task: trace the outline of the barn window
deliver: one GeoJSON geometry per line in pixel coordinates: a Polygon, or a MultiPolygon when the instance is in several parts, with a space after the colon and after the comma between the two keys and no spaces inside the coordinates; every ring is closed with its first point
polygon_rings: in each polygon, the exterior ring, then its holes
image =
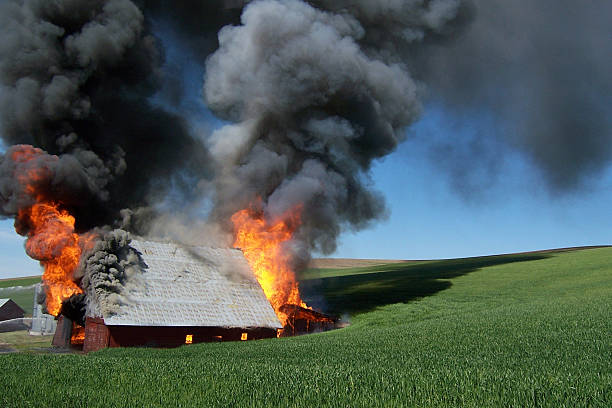
{"type": "Polygon", "coordinates": [[[193,340],[193,335],[191,334],[187,334],[185,340],[185,344],[192,344],[193,340]]]}
{"type": "Polygon", "coordinates": [[[241,340],[243,341],[247,340],[248,334],[246,333],[242,333],[241,336],[241,340]]]}

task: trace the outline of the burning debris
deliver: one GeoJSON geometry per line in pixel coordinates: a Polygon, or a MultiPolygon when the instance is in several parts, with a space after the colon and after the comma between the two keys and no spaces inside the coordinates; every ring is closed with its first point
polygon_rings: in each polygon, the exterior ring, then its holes
{"type": "Polygon", "coordinates": [[[293,336],[301,334],[305,334],[324,331],[334,329],[338,320],[337,318],[303,307],[293,304],[286,304],[280,307],[280,311],[286,316],[286,319],[283,330],[279,333],[279,337],[293,336]]]}

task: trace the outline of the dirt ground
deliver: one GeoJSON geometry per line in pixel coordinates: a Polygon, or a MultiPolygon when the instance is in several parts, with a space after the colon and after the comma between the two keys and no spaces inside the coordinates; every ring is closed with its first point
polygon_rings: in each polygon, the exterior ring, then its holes
{"type": "Polygon", "coordinates": [[[26,329],[21,331],[17,331],[4,333],[0,333],[0,353],[13,352],[39,352],[51,347],[51,341],[53,336],[31,336],[26,329]]]}
{"type": "Polygon", "coordinates": [[[340,269],[360,267],[365,267],[386,264],[394,263],[411,262],[404,260],[392,260],[370,259],[357,259],[335,258],[318,258],[310,260],[309,267],[319,269],[340,269]]]}

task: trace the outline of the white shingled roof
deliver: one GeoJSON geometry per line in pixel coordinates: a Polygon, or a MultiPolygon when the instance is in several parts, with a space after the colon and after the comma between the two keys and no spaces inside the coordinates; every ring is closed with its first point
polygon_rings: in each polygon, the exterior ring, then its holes
{"type": "Polygon", "coordinates": [[[140,289],[131,293],[129,303],[122,306],[119,313],[105,318],[106,325],[165,326],[252,327],[283,328],[241,251],[227,248],[183,247],[176,244],[133,240],[130,246],[139,251],[146,266],[143,272],[143,284],[140,289]]]}

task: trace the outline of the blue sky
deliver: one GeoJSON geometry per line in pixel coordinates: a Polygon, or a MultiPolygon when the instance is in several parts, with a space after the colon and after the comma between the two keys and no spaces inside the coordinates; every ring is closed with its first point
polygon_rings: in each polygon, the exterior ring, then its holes
{"type": "MultiPolygon", "coordinates": [[[[551,192],[538,171],[524,157],[508,148],[502,149],[504,156],[499,158],[500,164],[496,174],[476,176],[472,179],[474,190],[458,191],[451,171],[432,160],[429,146],[420,139],[434,132],[441,138],[462,138],[450,133],[458,131],[440,112],[433,109],[415,127],[416,136],[401,145],[397,151],[377,164],[373,170],[373,182],[386,198],[391,212],[389,218],[362,232],[345,234],[334,257],[424,259],[462,257],[574,246],[611,244],[612,221],[609,215],[609,204],[612,200],[612,173],[609,169],[576,192],[551,192]]],[[[488,130],[488,125],[481,122],[479,131],[488,130]]],[[[474,129],[462,129],[468,133],[474,129]]]]}
{"type": "MultiPolygon", "coordinates": [[[[333,257],[397,259],[427,259],[461,257],[573,246],[611,244],[612,223],[608,208],[612,198],[612,170],[601,174],[582,190],[563,194],[551,193],[536,169],[522,156],[508,148],[502,149],[494,174],[487,174],[487,168],[471,178],[471,189],[461,192],[456,185],[454,169],[444,163],[444,155],[433,156],[436,141],[455,140],[461,144],[475,132],[491,132],[490,139],[495,139],[495,123],[484,117],[472,117],[462,122],[470,125],[457,126],[456,119],[440,108],[430,105],[420,122],[411,129],[407,141],[400,145],[398,150],[377,163],[372,170],[372,183],[386,198],[390,213],[387,219],[374,223],[369,229],[358,232],[347,231],[341,237],[339,246],[333,257]]],[[[41,274],[40,266],[26,255],[23,246],[24,238],[14,233],[13,220],[2,220],[0,224],[0,278],[41,274]]],[[[496,146],[487,146],[488,150],[495,152],[496,146]]]]}

